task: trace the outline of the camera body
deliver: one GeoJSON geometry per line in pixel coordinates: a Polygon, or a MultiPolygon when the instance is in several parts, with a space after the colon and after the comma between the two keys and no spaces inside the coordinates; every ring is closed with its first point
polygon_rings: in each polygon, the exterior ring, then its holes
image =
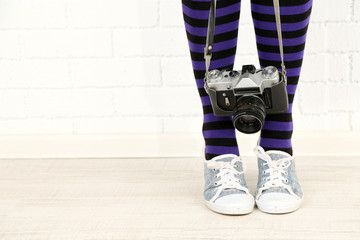
{"type": "Polygon", "coordinates": [[[210,97],[212,108],[215,116],[221,117],[226,116],[233,116],[233,125],[240,131],[246,133],[254,133],[260,130],[264,123],[266,114],[270,114],[286,112],[289,106],[288,101],[288,96],[286,88],[286,75],[278,71],[276,67],[272,66],[268,66],[263,69],[256,69],[254,65],[243,65],[241,71],[231,71],[223,70],[221,71],[216,69],[209,71],[205,78],[205,89],[210,97]]]}

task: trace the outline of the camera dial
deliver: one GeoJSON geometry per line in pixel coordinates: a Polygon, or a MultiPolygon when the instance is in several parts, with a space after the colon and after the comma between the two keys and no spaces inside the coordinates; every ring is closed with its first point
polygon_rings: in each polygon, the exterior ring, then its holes
{"type": "Polygon", "coordinates": [[[229,74],[230,77],[235,77],[239,75],[239,72],[237,71],[231,71],[229,74]]]}
{"type": "Polygon", "coordinates": [[[272,79],[278,76],[278,71],[276,67],[272,66],[268,66],[263,69],[262,74],[265,78],[270,79],[272,79]]]}
{"type": "Polygon", "coordinates": [[[220,71],[216,69],[213,70],[212,69],[209,73],[208,71],[208,79],[213,82],[220,81],[222,79],[222,75],[221,71],[220,71]]]}

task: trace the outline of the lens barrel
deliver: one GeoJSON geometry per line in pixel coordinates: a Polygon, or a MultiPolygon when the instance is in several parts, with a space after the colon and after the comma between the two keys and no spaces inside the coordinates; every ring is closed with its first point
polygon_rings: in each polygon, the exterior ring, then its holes
{"type": "Polygon", "coordinates": [[[239,98],[234,108],[233,115],[233,124],[236,129],[241,132],[248,134],[256,133],[263,127],[265,119],[266,112],[265,111],[265,105],[262,99],[255,95],[246,95],[239,98]]]}

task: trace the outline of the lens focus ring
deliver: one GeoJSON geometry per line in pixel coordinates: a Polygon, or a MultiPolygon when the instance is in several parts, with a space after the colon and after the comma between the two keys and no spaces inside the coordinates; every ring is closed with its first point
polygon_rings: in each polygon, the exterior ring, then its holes
{"type": "Polygon", "coordinates": [[[238,99],[233,112],[233,124],[235,128],[241,132],[249,134],[258,132],[264,124],[266,112],[265,114],[265,107],[264,103],[262,99],[254,95],[249,95],[247,96],[243,96],[238,99]]]}

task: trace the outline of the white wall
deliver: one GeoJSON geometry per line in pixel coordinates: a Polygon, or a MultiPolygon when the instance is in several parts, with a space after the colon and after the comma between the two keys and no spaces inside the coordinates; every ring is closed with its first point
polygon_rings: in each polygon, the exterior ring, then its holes
{"type": "MultiPolygon", "coordinates": [[[[163,132],[184,131],[197,132],[201,130],[202,112],[201,105],[194,80],[182,16],[181,0],[0,0],[0,134],[71,133],[163,132]]],[[[303,69],[294,103],[294,127],[299,130],[345,130],[352,131],[360,129],[360,42],[360,0],[315,0],[309,30],[303,69]]],[[[243,63],[254,63],[258,66],[253,30],[251,22],[249,0],[243,0],[237,60],[234,65],[239,66],[243,63]]]]}

